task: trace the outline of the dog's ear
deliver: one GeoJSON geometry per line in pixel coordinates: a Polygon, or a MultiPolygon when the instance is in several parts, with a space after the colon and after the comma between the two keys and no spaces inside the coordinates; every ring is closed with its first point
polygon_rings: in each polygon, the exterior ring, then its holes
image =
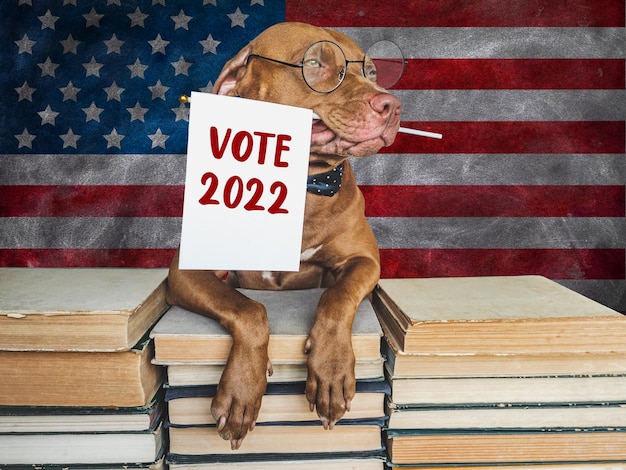
{"type": "Polygon", "coordinates": [[[249,44],[241,50],[237,55],[226,63],[216,81],[213,88],[213,93],[223,95],[229,95],[235,88],[238,78],[239,73],[245,66],[252,49],[252,45],[249,44]]]}

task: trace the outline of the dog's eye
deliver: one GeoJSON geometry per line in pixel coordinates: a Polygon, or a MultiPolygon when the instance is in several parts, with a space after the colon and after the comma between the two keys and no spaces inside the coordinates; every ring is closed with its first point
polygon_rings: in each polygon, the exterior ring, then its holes
{"type": "Polygon", "coordinates": [[[305,66],[317,68],[321,67],[321,64],[319,60],[314,58],[313,58],[306,60],[306,61],[303,65],[305,66]]]}

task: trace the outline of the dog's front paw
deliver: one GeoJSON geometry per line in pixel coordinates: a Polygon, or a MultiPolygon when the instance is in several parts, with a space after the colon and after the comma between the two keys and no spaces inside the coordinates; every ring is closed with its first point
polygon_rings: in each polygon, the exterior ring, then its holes
{"type": "Polygon", "coordinates": [[[232,450],[237,450],[241,445],[248,432],[254,429],[267,383],[267,373],[271,374],[271,364],[268,358],[267,349],[251,351],[244,347],[233,345],[227,364],[220,380],[216,394],[212,402],[211,412],[217,424],[217,430],[222,438],[230,441],[232,450]]]}
{"type": "Polygon", "coordinates": [[[356,384],[354,369],[355,361],[350,335],[344,338],[336,336],[322,340],[311,334],[306,343],[305,351],[308,355],[307,365],[308,371],[306,386],[306,397],[309,403],[311,411],[315,409],[325,429],[332,429],[337,421],[339,421],[350,408],[351,401],[354,397],[356,384]]]}

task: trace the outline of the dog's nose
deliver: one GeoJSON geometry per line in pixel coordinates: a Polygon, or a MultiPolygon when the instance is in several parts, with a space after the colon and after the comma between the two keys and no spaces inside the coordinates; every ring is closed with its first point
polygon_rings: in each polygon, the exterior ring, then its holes
{"type": "Polygon", "coordinates": [[[370,105],[373,110],[380,115],[382,119],[386,120],[396,114],[399,114],[401,107],[401,103],[399,99],[390,93],[379,93],[370,98],[370,105]]]}

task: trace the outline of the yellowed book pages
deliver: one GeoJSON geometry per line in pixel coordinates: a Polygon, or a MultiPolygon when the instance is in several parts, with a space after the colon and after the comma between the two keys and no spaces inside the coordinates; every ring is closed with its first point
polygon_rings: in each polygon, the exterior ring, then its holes
{"type": "Polygon", "coordinates": [[[626,317],[615,311],[541,276],[504,276],[496,277],[439,278],[425,279],[381,279],[375,294],[382,302],[376,306],[382,322],[404,352],[439,354],[537,353],[557,351],[564,352],[603,352],[626,351],[626,317]]]}
{"type": "MultiPolygon", "coordinates": [[[[296,395],[265,395],[262,402],[262,406],[256,423],[307,421],[313,421],[318,419],[316,414],[310,410],[309,405],[304,394],[296,395]]],[[[217,424],[211,413],[212,397],[188,397],[174,399],[168,402],[169,418],[170,422],[175,425],[198,425],[217,424]]],[[[347,419],[383,418],[385,414],[384,407],[385,393],[356,393],[351,405],[350,411],[343,416],[347,419]]]]}
{"type": "Polygon", "coordinates": [[[626,462],[626,431],[594,431],[527,432],[513,433],[498,433],[488,432],[461,434],[452,432],[446,433],[429,433],[409,435],[391,434],[387,441],[387,446],[393,464],[492,464],[503,463],[507,464],[520,463],[606,462],[613,461],[620,463],[626,462]]]}
{"type": "Polygon", "coordinates": [[[339,459],[329,460],[324,459],[314,460],[260,461],[251,461],[247,458],[245,462],[233,462],[225,463],[221,462],[193,464],[182,464],[170,463],[169,470],[282,470],[280,469],[289,470],[295,469],[300,470],[385,470],[386,466],[383,460],[374,458],[366,459],[345,459],[337,458],[339,459]]]}
{"type": "Polygon", "coordinates": [[[337,425],[331,430],[325,430],[321,425],[297,426],[288,426],[274,425],[268,426],[258,425],[247,435],[240,449],[235,451],[231,450],[230,442],[222,439],[217,432],[216,427],[197,427],[179,428],[173,427],[169,428],[170,440],[170,453],[184,455],[203,455],[210,454],[231,455],[235,456],[244,453],[313,453],[352,452],[377,450],[381,448],[381,431],[379,426],[373,425],[351,425],[345,426],[337,425]]]}
{"type": "Polygon", "coordinates": [[[134,346],[167,309],[164,280],[167,276],[167,269],[85,268],[0,268],[0,350],[11,351],[105,351],[128,350],[134,346]]]}
{"type": "MultiPolygon", "coordinates": [[[[217,385],[221,377],[225,364],[167,364],[167,378],[169,386],[186,386],[217,385]]],[[[274,363],[272,367],[273,371],[272,375],[267,377],[269,383],[304,382],[307,378],[307,368],[305,363],[288,364],[274,363]]],[[[355,377],[358,380],[375,379],[382,379],[384,375],[383,370],[384,361],[381,357],[376,360],[372,361],[359,361],[355,363],[355,377]]]]}
{"type": "Polygon", "coordinates": [[[12,352],[0,351],[0,404],[7,406],[80,406],[103,407],[122,407],[143,406],[151,400],[163,383],[165,374],[163,368],[152,364],[153,352],[153,343],[145,341],[136,350],[117,352],[12,352]]]}

